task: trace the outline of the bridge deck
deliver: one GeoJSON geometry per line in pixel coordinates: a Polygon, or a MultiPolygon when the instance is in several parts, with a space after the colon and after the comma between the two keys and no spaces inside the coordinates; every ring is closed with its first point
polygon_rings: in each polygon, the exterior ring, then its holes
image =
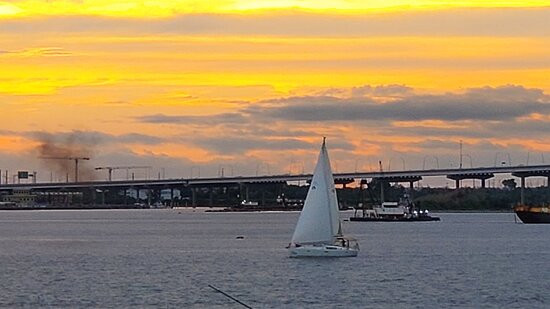
{"type": "MultiPolygon", "coordinates": [[[[183,186],[204,185],[235,185],[241,183],[256,184],[311,180],[312,174],[287,175],[251,176],[223,177],[209,178],[189,178],[154,180],[128,180],[106,181],[97,181],[57,183],[1,184],[0,190],[26,189],[37,190],[66,190],[88,188],[117,187],[121,188],[142,187],[154,188],[183,186]]],[[[464,168],[462,169],[441,169],[419,170],[399,171],[377,172],[362,172],[340,173],[333,174],[335,179],[361,179],[370,178],[391,179],[424,177],[435,176],[467,176],[479,174],[499,174],[506,173],[520,175],[526,175],[541,176],[550,175],[550,165],[539,165],[535,166],[495,167],[464,168]]]]}

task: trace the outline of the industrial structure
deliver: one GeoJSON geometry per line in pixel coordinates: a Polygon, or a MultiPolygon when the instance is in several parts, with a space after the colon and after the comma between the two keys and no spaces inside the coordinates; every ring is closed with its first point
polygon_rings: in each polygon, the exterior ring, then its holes
{"type": "Polygon", "coordinates": [[[113,170],[119,170],[121,169],[126,170],[126,180],[129,180],[129,171],[135,169],[150,169],[153,167],[149,166],[107,166],[105,167],[96,167],[95,170],[107,170],[108,172],[108,181],[112,181],[112,174],[113,170]]]}
{"type": "Polygon", "coordinates": [[[73,160],[75,164],[75,168],[74,170],[75,174],[74,178],[74,182],[78,182],[79,180],[79,161],[84,160],[90,160],[90,158],[88,157],[40,157],[41,159],[52,160],[73,160]]]}

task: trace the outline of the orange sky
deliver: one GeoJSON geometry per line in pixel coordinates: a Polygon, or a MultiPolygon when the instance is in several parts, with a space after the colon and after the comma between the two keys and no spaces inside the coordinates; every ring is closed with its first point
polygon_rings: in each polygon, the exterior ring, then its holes
{"type": "Polygon", "coordinates": [[[461,139],[476,165],[492,165],[496,153],[511,153],[519,165],[530,151],[540,162],[550,150],[548,131],[550,127],[550,8],[545,1],[223,1],[50,1],[0,1],[0,103],[3,111],[0,126],[0,168],[48,170],[36,160],[35,146],[46,138],[60,144],[76,140],[92,146],[96,165],[134,164],[170,168],[174,176],[187,176],[193,167],[202,167],[204,175],[215,175],[221,165],[231,165],[237,174],[253,174],[269,165],[272,173],[311,168],[321,135],[327,135],[339,171],[370,167],[367,162],[407,160],[407,168],[420,168],[427,154],[441,156],[441,165],[456,166],[458,145],[461,139]]]}

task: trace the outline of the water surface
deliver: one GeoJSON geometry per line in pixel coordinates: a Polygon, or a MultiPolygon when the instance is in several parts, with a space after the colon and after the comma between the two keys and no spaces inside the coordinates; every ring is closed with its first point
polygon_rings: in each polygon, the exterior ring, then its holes
{"type": "Polygon", "coordinates": [[[442,222],[383,223],[361,222],[344,222],[344,232],[358,238],[362,250],[357,258],[331,259],[290,259],[286,249],[299,213],[211,213],[171,210],[101,211],[0,211],[0,307],[88,307],[242,308],[207,286],[212,284],[255,308],[437,308],[447,307],[468,308],[546,308],[550,306],[550,225],[517,225],[512,214],[495,213],[483,214],[440,214],[442,222]]]}

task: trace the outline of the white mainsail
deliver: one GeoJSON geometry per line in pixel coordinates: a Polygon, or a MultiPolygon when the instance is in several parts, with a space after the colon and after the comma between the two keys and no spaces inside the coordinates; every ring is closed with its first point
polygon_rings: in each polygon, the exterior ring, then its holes
{"type": "Polygon", "coordinates": [[[340,232],[340,224],[337,197],[329,158],[324,139],[314,172],[312,181],[292,239],[292,244],[305,244],[318,243],[333,244],[335,238],[340,232]]]}

